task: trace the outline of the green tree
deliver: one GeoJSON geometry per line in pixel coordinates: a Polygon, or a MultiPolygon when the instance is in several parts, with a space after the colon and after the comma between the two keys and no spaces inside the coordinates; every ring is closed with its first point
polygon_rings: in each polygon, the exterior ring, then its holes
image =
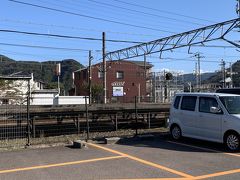
{"type": "Polygon", "coordinates": [[[92,94],[93,102],[99,102],[101,99],[103,91],[103,85],[101,84],[93,84],[91,90],[92,88],[92,94]]]}

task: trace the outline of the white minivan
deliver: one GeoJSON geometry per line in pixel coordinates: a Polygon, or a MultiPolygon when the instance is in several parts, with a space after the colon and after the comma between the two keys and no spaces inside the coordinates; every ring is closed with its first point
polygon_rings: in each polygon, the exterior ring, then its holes
{"type": "Polygon", "coordinates": [[[181,138],[181,136],[194,138],[216,142],[225,143],[226,147],[230,150],[234,151],[239,149],[240,145],[240,95],[229,94],[213,93],[179,93],[175,95],[174,100],[171,106],[170,113],[169,122],[170,132],[173,139],[177,140],[181,138]]]}

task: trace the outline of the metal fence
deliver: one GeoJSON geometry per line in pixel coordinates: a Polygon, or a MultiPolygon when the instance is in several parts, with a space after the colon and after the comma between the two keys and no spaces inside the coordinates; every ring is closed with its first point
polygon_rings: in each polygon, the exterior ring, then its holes
{"type": "Polygon", "coordinates": [[[40,138],[44,137],[64,135],[75,134],[82,135],[80,136],[86,138],[92,134],[98,134],[101,136],[100,132],[109,132],[126,131],[127,134],[127,131],[138,129],[146,129],[162,127],[165,125],[166,117],[167,119],[168,113],[166,112],[143,112],[139,113],[131,112],[116,112],[112,113],[108,112],[102,112],[96,111],[98,112],[92,112],[84,113],[73,115],[63,115],[49,116],[41,117],[37,116],[31,119],[31,126],[32,128],[31,137],[36,138],[40,138]]]}
{"type": "Polygon", "coordinates": [[[135,103],[130,103],[118,105],[117,103],[104,105],[102,104],[68,105],[60,106],[30,106],[28,112],[28,107],[26,104],[26,99],[18,99],[18,103],[8,104],[1,103],[0,107],[1,111],[0,136],[0,140],[3,142],[0,147],[5,147],[10,145],[29,145],[40,140],[41,143],[47,143],[51,137],[54,141],[58,141],[58,137],[62,137],[73,136],[79,139],[90,139],[114,136],[126,136],[139,134],[151,131],[151,130],[165,126],[165,122],[168,116],[168,106],[162,108],[162,110],[151,108],[152,103],[146,103],[138,102],[137,96],[135,99],[135,103]]]}
{"type": "Polygon", "coordinates": [[[24,145],[26,144],[27,132],[27,106],[23,104],[25,104],[26,100],[25,98],[15,97],[0,97],[0,147],[4,147],[9,146],[14,140],[14,144],[20,145],[24,145]]]}

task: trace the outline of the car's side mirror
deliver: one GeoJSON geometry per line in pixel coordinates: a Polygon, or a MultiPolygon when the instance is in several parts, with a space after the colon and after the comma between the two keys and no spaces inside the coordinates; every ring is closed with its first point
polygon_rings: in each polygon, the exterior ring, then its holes
{"type": "Polygon", "coordinates": [[[222,110],[218,107],[210,107],[210,112],[216,114],[222,114],[222,110]]]}

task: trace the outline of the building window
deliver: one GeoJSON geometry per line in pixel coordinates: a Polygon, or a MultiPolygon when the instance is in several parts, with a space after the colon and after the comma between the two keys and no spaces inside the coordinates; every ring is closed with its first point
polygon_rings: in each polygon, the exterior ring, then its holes
{"type": "Polygon", "coordinates": [[[9,104],[9,100],[7,99],[3,99],[2,102],[2,104],[9,104]]]}
{"type": "Polygon", "coordinates": [[[124,77],[124,72],[122,71],[117,71],[116,74],[116,78],[119,79],[123,79],[124,77]]]}
{"type": "Polygon", "coordinates": [[[84,80],[87,79],[87,71],[83,71],[82,74],[83,72],[83,78],[84,80]]]}
{"type": "Polygon", "coordinates": [[[77,77],[80,81],[81,76],[80,72],[77,73],[77,77]]]}
{"type": "Polygon", "coordinates": [[[137,77],[144,77],[144,72],[138,72],[136,73],[137,77]]]}
{"type": "Polygon", "coordinates": [[[102,71],[98,71],[98,77],[99,79],[103,79],[103,72],[102,71]]]}

